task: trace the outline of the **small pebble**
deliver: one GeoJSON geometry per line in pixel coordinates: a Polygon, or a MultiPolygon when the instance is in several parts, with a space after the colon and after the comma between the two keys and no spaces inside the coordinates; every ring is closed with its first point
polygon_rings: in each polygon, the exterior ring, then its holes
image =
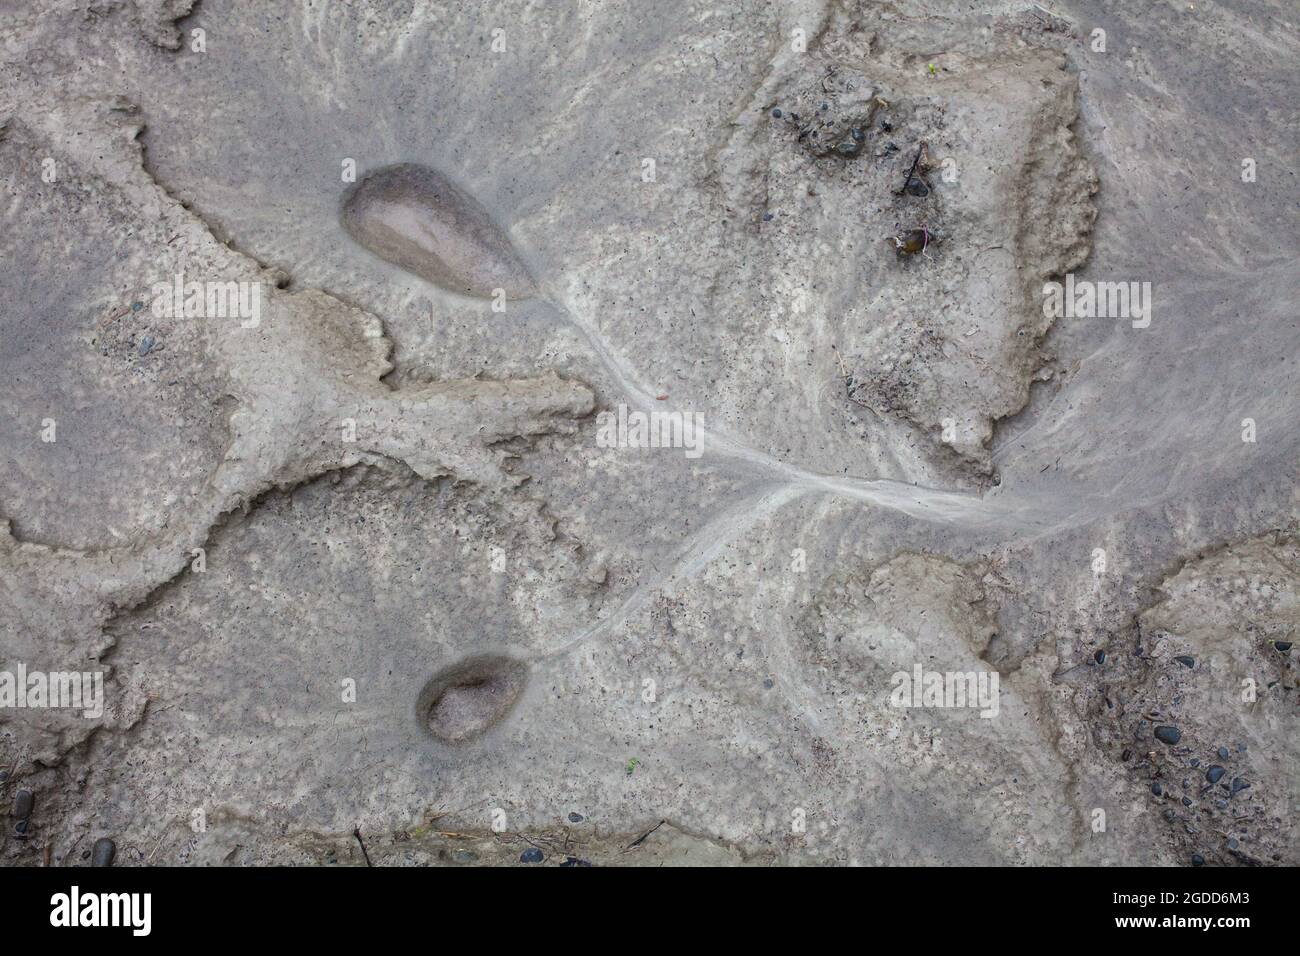
{"type": "Polygon", "coordinates": [[[1192,758],[1190,761],[1190,766],[1194,768],[1199,767],[1200,763],[1199,758],[1192,758]]]}
{"type": "Polygon", "coordinates": [[[1276,650],[1282,653],[1286,653],[1290,651],[1293,645],[1291,641],[1283,642],[1280,641],[1273,644],[1276,650]]]}
{"type": "Polygon", "coordinates": [[[155,341],[152,336],[145,336],[140,342],[138,348],[138,354],[143,357],[147,355],[152,349],[155,341]]]}
{"type": "Polygon", "coordinates": [[[576,812],[571,812],[568,814],[568,818],[571,823],[579,823],[583,821],[584,817],[580,814],[576,812]]]}
{"type": "Polygon", "coordinates": [[[111,838],[104,837],[95,841],[92,850],[92,866],[99,867],[111,867],[114,858],[116,849],[115,842],[111,838]]]}
{"type": "Polygon", "coordinates": [[[1166,726],[1157,726],[1154,731],[1156,739],[1170,746],[1177,744],[1181,738],[1181,732],[1177,727],[1164,725],[1166,726]]]}
{"type": "Polygon", "coordinates": [[[0,783],[7,781],[10,773],[6,770],[0,770],[0,783]]]}
{"type": "Polygon", "coordinates": [[[593,865],[588,861],[571,856],[565,859],[565,861],[558,865],[561,867],[590,867],[593,865]]]}
{"type": "Polygon", "coordinates": [[[1130,760],[1132,756],[1132,750],[1126,748],[1121,755],[1121,760],[1126,762],[1130,760]]]}
{"type": "Polygon", "coordinates": [[[1207,769],[1206,776],[1206,780],[1211,784],[1217,783],[1223,776],[1225,772],[1224,767],[1217,765],[1212,765],[1207,769]]]}
{"type": "Polygon", "coordinates": [[[1106,652],[1103,650],[1098,650],[1094,655],[1094,661],[1099,665],[1104,664],[1106,657],[1106,652]]]}
{"type": "Polygon", "coordinates": [[[1174,660],[1185,667],[1190,669],[1194,667],[1195,663],[1194,657],[1186,655],[1182,655],[1174,658],[1174,660]]]}
{"type": "Polygon", "coordinates": [[[24,819],[17,822],[14,827],[14,834],[18,837],[24,837],[27,833],[29,825],[29,820],[24,819]]]}
{"type": "Polygon", "coordinates": [[[1228,759],[1230,754],[1229,750],[1225,747],[1218,748],[1217,754],[1220,759],[1228,759]]]}
{"type": "Polygon", "coordinates": [[[1199,854],[1192,854],[1191,861],[1192,865],[1198,867],[1203,866],[1205,863],[1204,857],[1199,854]]]}
{"type": "Polygon", "coordinates": [[[774,108],[771,112],[772,118],[780,119],[783,115],[781,108],[774,108]]]}
{"type": "Polygon", "coordinates": [[[1176,817],[1176,812],[1172,809],[1166,809],[1163,813],[1164,818],[1166,821],[1171,823],[1175,821],[1176,817]]]}
{"type": "Polygon", "coordinates": [[[1250,787],[1250,784],[1239,777],[1234,777],[1231,782],[1231,793],[1235,794],[1250,787]]]}
{"type": "Polygon", "coordinates": [[[1227,842],[1227,847],[1231,850],[1237,849],[1239,845],[1238,841],[1234,838],[1230,838],[1227,842]]]}
{"type": "Polygon", "coordinates": [[[1192,804],[1192,800],[1187,797],[1182,797],[1182,804],[1187,807],[1190,807],[1192,804]]]}
{"type": "Polygon", "coordinates": [[[774,214],[770,212],[763,213],[762,220],[765,222],[769,222],[774,218],[774,214]]]}
{"type": "Polygon", "coordinates": [[[520,855],[520,861],[524,863],[539,863],[544,860],[544,856],[541,850],[536,848],[528,848],[520,855]]]}
{"type": "Polygon", "coordinates": [[[144,307],[144,303],[139,301],[134,301],[131,305],[132,312],[140,312],[144,307]]]}
{"type": "Polygon", "coordinates": [[[1152,784],[1151,789],[1152,794],[1159,797],[1162,793],[1162,788],[1160,783],[1157,782],[1152,784]]]}
{"type": "Polygon", "coordinates": [[[917,177],[910,177],[905,186],[904,191],[909,195],[920,198],[927,196],[930,192],[930,188],[924,181],[917,177]]]}
{"type": "Polygon", "coordinates": [[[20,820],[26,820],[32,813],[34,809],[34,793],[29,789],[18,789],[14,797],[12,816],[20,820]]]}
{"type": "Polygon", "coordinates": [[[774,681],[770,678],[766,678],[763,682],[764,689],[771,689],[774,685],[774,681]]]}

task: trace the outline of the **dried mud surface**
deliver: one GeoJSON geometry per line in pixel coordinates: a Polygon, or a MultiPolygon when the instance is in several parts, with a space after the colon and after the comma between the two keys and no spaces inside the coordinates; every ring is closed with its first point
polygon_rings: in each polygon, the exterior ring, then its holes
{"type": "Polygon", "coordinates": [[[112,837],[119,865],[767,865],[772,864],[1293,865],[1300,780],[1294,636],[1300,625],[1300,523],[1297,508],[1300,191],[1294,172],[1300,33],[1287,3],[907,2],[551,3],[238,4],[229,0],[0,3],[0,672],[102,671],[105,712],[0,706],[0,862],[84,866],[96,838],[112,837]],[[1085,281],[1150,281],[1152,323],[1046,316],[1042,285],[1070,273],[1085,281]],[[604,447],[599,418],[620,408],[702,415],[702,449],[604,447]],[[996,677],[996,711],[892,702],[892,676],[915,669],[996,677]],[[156,301],[173,277],[258,288],[258,318],[175,316],[156,301]]]}

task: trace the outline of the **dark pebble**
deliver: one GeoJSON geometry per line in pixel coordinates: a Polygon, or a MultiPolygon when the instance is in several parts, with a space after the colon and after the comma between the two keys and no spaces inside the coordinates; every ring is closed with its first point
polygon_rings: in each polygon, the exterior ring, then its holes
{"type": "Polygon", "coordinates": [[[905,192],[909,195],[916,197],[924,197],[928,195],[930,191],[929,187],[924,181],[917,177],[911,177],[905,185],[905,192]]]}
{"type": "Polygon", "coordinates": [[[29,825],[29,821],[25,819],[17,822],[14,827],[14,834],[18,837],[25,837],[27,833],[29,825]]]}
{"type": "Polygon", "coordinates": [[[1239,845],[1238,841],[1234,838],[1230,838],[1227,842],[1228,849],[1232,850],[1236,850],[1239,845]]]}
{"type": "Polygon", "coordinates": [[[837,154],[845,158],[852,158],[857,156],[861,151],[861,142],[851,138],[845,140],[837,145],[836,150],[837,154]]]}
{"type": "Polygon", "coordinates": [[[858,142],[862,142],[866,136],[861,128],[853,128],[850,132],[853,139],[858,142]]]}
{"type": "Polygon", "coordinates": [[[1190,807],[1192,804],[1192,800],[1187,797],[1182,797],[1182,804],[1187,807],[1190,807]]]}
{"type": "Polygon", "coordinates": [[[1182,655],[1174,658],[1178,663],[1190,669],[1194,667],[1195,663],[1194,657],[1187,655],[1182,655]]]}
{"type": "Polygon", "coordinates": [[[16,791],[14,798],[12,815],[19,820],[25,820],[32,814],[34,807],[34,794],[31,790],[23,788],[16,791]]]}
{"type": "Polygon", "coordinates": [[[1160,796],[1163,791],[1160,783],[1157,782],[1152,784],[1151,789],[1152,794],[1156,796],[1160,796]]]}
{"type": "Polygon", "coordinates": [[[1205,865],[1205,859],[1199,854],[1192,854],[1191,861],[1192,865],[1198,867],[1205,865]]]}
{"type": "Polygon", "coordinates": [[[1181,732],[1177,727],[1164,725],[1165,726],[1157,726],[1154,731],[1156,739],[1170,746],[1177,744],[1181,738],[1181,732]]]}
{"type": "Polygon", "coordinates": [[[1200,763],[1199,758],[1192,758],[1190,761],[1190,766],[1194,768],[1199,767],[1200,763]]]}
{"type": "Polygon", "coordinates": [[[766,678],[763,682],[764,689],[772,689],[774,685],[774,681],[770,678],[766,678]]]}
{"type": "Polygon", "coordinates": [[[590,867],[593,865],[588,861],[569,856],[565,860],[565,861],[558,865],[561,867],[590,867]]]}
{"type": "Polygon", "coordinates": [[[150,336],[145,336],[141,341],[138,347],[138,354],[143,357],[147,355],[152,349],[154,345],[154,339],[150,336]]]}
{"type": "Polygon", "coordinates": [[[1223,776],[1225,772],[1224,768],[1218,765],[1212,765],[1207,769],[1206,776],[1206,780],[1211,784],[1217,783],[1223,776]]]}
{"type": "Polygon", "coordinates": [[[1284,642],[1279,641],[1274,643],[1276,650],[1282,653],[1286,653],[1290,651],[1294,643],[1288,641],[1284,642]]]}
{"type": "Polygon", "coordinates": [[[544,856],[541,850],[536,848],[529,848],[522,853],[519,860],[524,863],[539,863],[544,860],[544,856]]]}
{"type": "Polygon", "coordinates": [[[109,838],[105,837],[97,840],[94,844],[92,850],[92,867],[111,867],[114,858],[116,849],[114,841],[109,838]]]}
{"type": "Polygon", "coordinates": [[[7,781],[10,773],[6,770],[0,770],[0,783],[7,781]]]}
{"type": "Polygon", "coordinates": [[[772,117],[778,119],[783,116],[782,110],[778,108],[774,108],[771,112],[772,117]]]}
{"type": "Polygon", "coordinates": [[[1132,751],[1126,748],[1121,755],[1121,760],[1126,762],[1130,760],[1132,756],[1132,751]]]}
{"type": "Polygon", "coordinates": [[[1094,661],[1099,665],[1104,664],[1106,657],[1106,652],[1103,650],[1098,650],[1094,655],[1094,661]]]}
{"type": "Polygon", "coordinates": [[[144,307],[144,302],[136,301],[131,304],[131,308],[133,312],[138,312],[142,311],[144,307]]]}
{"type": "Polygon", "coordinates": [[[1231,782],[1231,792],[1234,794],[1250,787],[1250,784],[1239,777],[1234,777],[1231,782]]]}
{"type": "Polygon", "coordinates": [[[568,814],[568,818],[571,823],[579,823],[583,821],[584,817],[580,814],[576,812],[571,812],[568,814]]]}
{"type": "Polygon", "coordinates": [[[774,218],[774,214],[770,212],[763,213],[762,220],[765,222],[769,222],[774,218]]]}
{"type": "Polygon", "coordinates": [[[1230,755],[1229,751],[1226,747],[1222,747],[1218,749],[1217,754],[1220,759],[1227,759],[1230,755]]]}

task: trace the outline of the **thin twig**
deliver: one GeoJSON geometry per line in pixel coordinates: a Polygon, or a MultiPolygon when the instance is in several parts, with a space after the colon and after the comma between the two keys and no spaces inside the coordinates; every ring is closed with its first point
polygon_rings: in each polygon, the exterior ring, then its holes
{"type": "Polygon", "coordinates": [[[911,182],[918,167],[920,160],[924,154],[926,149],[926,145],[925,141],[921,141],[912,165],[905,179],[904,185],[895,195],[901,195],[906,191],[907,185],[911,182]]]}
{"type": "Polygon", "coordinates": [[[373,865],[369,856],[360,831],[358,826],[354,828],[354,835],[360,847],[367,866],[372,867],[373,865]]]}
{"type": "Polygon", "coordinates": [[[632,849],[643,843],[648,837],[650,835],[662,826],[667,820],[662,820],[651,828],[624,849],[628,850],[632,849]]]}

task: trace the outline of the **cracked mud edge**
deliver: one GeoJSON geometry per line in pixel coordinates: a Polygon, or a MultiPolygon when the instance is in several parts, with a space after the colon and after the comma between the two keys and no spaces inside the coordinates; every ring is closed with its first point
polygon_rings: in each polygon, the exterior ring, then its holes
{"type": "Polygon", "coordinates": [[[194,833],[179,819],[166,822],[151,848],[125,847],[118,858],[125,865],[154,863],[161,856],[189,864],[238,866],[247,865],[436,866],[475,865],[518,865],[522,853],[532,848],[543,852],[543,865],[598,866],[707,864],[770,865],[780,859],[777,849],[745,849],[740,843],[678,823],[672,818],[651,818],[635,829],[609,829],[585,818],[578,823],[516,831],[495,832],[480,826],[464,827],[457,825],[458,812],[429,808],[418,823],[400,830],[368,831],[363,821],[344,831],[299,830],[286,832],[226,808],[216,808],[208,816],[205,832],[194,833]]]}

